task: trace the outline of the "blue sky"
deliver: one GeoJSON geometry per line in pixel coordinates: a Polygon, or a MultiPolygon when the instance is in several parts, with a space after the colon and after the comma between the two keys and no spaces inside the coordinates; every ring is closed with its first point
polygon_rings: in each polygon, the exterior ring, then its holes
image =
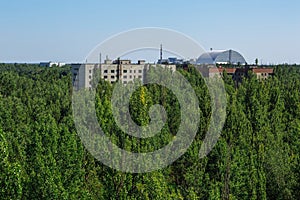
{"type": "Polygon", "coordinates": [[[201,44],[204,49],[233,49],[241,52],[249,63],[253,63],[256,57],[264,63],[300,63],[300,3],[296,0],[285,1],[273,0],[260,1],[256,0],[247,1],[235,0],[196,1],[160,0],[126,0],[120,1],[112,0],[108,1],[92,0],[28,0],[24,1],[14,0],[0,0],[0,26],[0,62],[33,62],[48,61],[81,62],[94,47],[107,38],[120,32],[135,28],[148,27],[159,27],[171,29],[181,32],[191,37],[201,44]]]}

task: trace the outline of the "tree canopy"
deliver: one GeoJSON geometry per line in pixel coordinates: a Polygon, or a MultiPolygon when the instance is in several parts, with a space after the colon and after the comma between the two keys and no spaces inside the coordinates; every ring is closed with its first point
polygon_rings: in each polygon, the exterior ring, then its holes
{"type": "MultiPolygon", "coordinates": [[[[120,172],[104,165],[93,157],[84,146],[77,134],[72,115],[72,87],[70,67],[56,68],[41,68],[36,65],[22,64],[0,64],[0,199],[298,199],[300,194],[300,66],[275,65],[275,76],[261,81],[252,76],[246,79],[237,87],[227,73],[223,74],[227,95],[227,117],[221,136],[216,145],[207,157],[199,159],[199,150],[208,128],[211,112],[209,92],[202,77],[193,66],[178,70],[191,84],[198,98],[200,109],[200,123],[196,138],[186,153],[171,165],[163,169],[148,173],[136,174],[120,172]]],[[[115,124],[110,100],[115,85],[101,80],[97,86],[96,101],[96,110],[100,125],[112,142],[127,151],[140,152],[154,151],[168,144],[176,135],[181,120],[179,103],[172,91],[156,84],[141,86],[133,94],[130,100],[130,115],[137,124],[142,125],[149,123],[149,109],[152,105],[159,104],[165,107],[168,118],[160,133],[151,138],[140,139],[127,135],[115,124]]]]}

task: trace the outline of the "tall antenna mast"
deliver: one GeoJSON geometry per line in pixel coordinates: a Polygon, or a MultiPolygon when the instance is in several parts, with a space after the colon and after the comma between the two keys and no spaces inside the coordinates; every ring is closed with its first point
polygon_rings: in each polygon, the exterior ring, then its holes
{"type": "Polygon", "coordinates": [[[101,69],[102,58],[102,54],[100,52],[99,59],[99,66],[101,69]]]}
{"type": "Polygon", "coordinates": [[[162,53],[163,55],[162,43],[160,46],[160,60],[162,63],[162,53]]]}

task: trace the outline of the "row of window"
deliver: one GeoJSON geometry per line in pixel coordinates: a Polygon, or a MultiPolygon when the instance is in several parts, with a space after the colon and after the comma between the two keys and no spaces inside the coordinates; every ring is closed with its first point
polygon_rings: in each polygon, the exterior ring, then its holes
{"type": "Polygon", "coordinates": [[[266,73],[261,73],[262,76],[268,76],[268,74],[266,73]]]}
{"type": "MultiPolygon", "coordinates": [[[[129,74],[129,79],[136,78],[135,74],[134,76],[130,75],[129,74]]],[[[126,74],[125,76],[124,74],[123,79],[127,79],[128,76],[126,74]]],[[[141,79],[143,77],[140,75],[136,76],[141,79]]]]}
{"type": "MultiPolygon", "coordinates": [[[[139,72],[137,73],[142,73],[142,70],[129,70],[129,73],[134,73],[139,72]]],[[[118,70],[110,70],[110,73],[114,73],[118,70]]],[[[123,70],[123,73],[128,73],[128,70],[123,70]]],[[[108,70],[104,70],[104,73],[108,73],[108,70]]]]}
{"type": "MultiPolygon", "coordinates": [[[[135,76],[129,75],[130,76],[125,75],[124,77],[123,75],[123,79],[127,79],[129,76],[129,79],[136,78],[142,79],[141,78],[143,77],[141,75],[137,76],[133,75],[135,76]]],[[[106,79],[109,77],[106,75],[102,77],[105,79],[106,79]]],[[[114,76],[110,76],[110,79],[114,79],[116,77],[114,76]]]]}
{"type": "MultiPolygon", "coordinates": [[[[109,76],[104,76],[104,79],[107,79],[108,77],[109,76]]],[[[109,77],[112,79],[113,79],[116,77],[114,76],[109,77]]]]}

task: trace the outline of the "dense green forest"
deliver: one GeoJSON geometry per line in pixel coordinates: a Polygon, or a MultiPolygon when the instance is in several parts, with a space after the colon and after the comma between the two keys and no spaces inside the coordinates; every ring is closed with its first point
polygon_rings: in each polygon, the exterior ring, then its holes
{"type": "MultiPolygon", "coordinates": [[[[0,199],[197,199],[299,199],[300,195],[300,67],[287,65],[275,66],[275,76],[263,81],[250,74],[237,89],[231,78],[225,73],[224,78],[227,95],[227,117],[221,136],[216,145],[207,157],[200,159],[199,152],[202,141],[207,129],[211,112],[209,95],[203,79],[196,69],[190,67],[186,70],[179,70],[194,88],[199,101],[201,122],[196,138],[186,153],[171,165],[163,169],[148,173],[135,174],[120,172],[104,165],[98,161],[86,150],[77,134],[72,115],[72,88],[70,68],[42,68],[34,65],[18,64],[0,64],[0,199]]],[[[137,124],[144,125],[149,123],[148,111],[150,106],[159,103],[165,107],[168,117],[166,124],[159,135],[149,139],[137,139],[127,136],[114,124],[110,101],[114,85],[101,80],[97,89],[96,103],[97,113],[101,126],[114,143],[125,149],[136,152],[145,152],[160,148],[168,143],[176,133],[180,122],[180,107],[173,93],[166,88],[155,85],[141,86],[131,98],[130,109],[132,118],[137,124]]]]}

